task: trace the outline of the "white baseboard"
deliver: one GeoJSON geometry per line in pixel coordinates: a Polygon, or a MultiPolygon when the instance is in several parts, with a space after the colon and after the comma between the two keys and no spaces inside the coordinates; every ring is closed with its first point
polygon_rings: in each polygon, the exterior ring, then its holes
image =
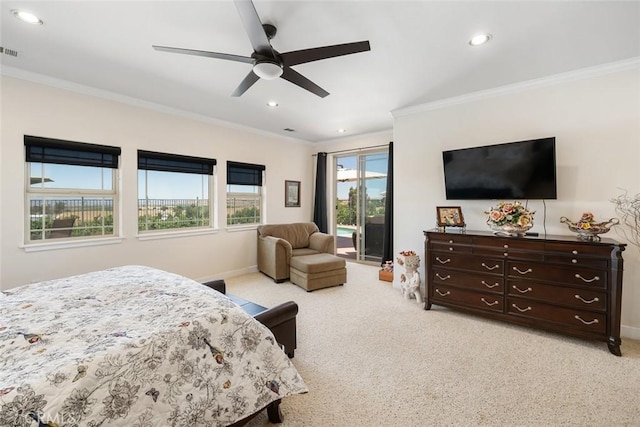
{"type": "Polygon", "coordinates": [[[225,272],[220,273],[214,276],[208,276],[204,278],[197,279],[195,280],[201,283],[206,282],[213,280],[220,279],[227,279],[231,277],[234,277],[252,273],[258,272],[257,265],[254,265],[249,267],[236,270],[232,270],[225,272]]]}
{"type": "Polygon", "coordinates": [[[627,338],[636,340],[640,340],[640,328],[622,325],[621,326],[621,337],[623,338],[627,338]]]}

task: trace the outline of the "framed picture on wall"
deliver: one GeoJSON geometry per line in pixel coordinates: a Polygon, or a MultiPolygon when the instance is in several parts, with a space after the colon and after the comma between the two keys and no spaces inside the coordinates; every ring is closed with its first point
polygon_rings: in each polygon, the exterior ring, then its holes
{"type": "Polygon", "coordinates": [[[437,222],[438,226],[445,227],[465,227],[462,211],[460,207],[437,207],[437,222]]]}
{"type": "Polygon", "coordinates": [[[301,185],[300,181],[295,181],[285,180],[285,207],[300,207],[300,185],[301,185]]]}

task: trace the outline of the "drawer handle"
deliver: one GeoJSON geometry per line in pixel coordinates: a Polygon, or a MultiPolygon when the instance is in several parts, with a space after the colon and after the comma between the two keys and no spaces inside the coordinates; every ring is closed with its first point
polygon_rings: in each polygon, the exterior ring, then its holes
{"type": "Polygon", "coordinates": [[[440,290],[436,288],[435,290],[439,295],[444,297],[445,296],[449,295],[451,293],[448,291],[444,292],[444,293],[440,291],[440,290]]]}
{"type": "Polygon", "coordinates": [[[590,300],[586,300],[581,297],[581,296],[576,294],[575,297],[577,299],[578,299],[584,303],[589,304],[600,301],[599,300],[599,298],[595,297],[594,298],[590,300]]]}
{"type": "Polygon", "coordinates": [[[480,264],[487,269],[487,270],[493,270],[499,268],[499,265],[489,266],[484,263],[480,264]]]}
{"type": "Polygon", "coordinates": [[[519,307],[515,304],[512,304],[512,307],[516,309],[521,312],[526,312],[531,310],[533,309],[529,306],[523,309],[519,307]]]}
{"type": "Polygon", "coordinates": [[[499,286],[499,283],[490,284],[486,282],[483,280],[480,282],[487,287],[489,288],[493,288],[499,286]]]}
{"type": "Polygon", "coordinates": [[[514,270],[518,272],[519,274],[524,275],[525,275],[532,272],[533,270],[529,268],[527,270],[523,271],[519,270],[518,268],[514,266],[513,269],[514,270]]]}
{"type": "Polygon", "coordinates": [[[598,319],[594,319],[591,321],[587,321],[583,320],[580,316],[576,315],[573,317],[578,320],[579,320],[586,325],[596,324],[599,323],[598,319]]]}
{"type": "Polygon", "coordinates": [[[578,251],[577,250],[573,250],[572,253],[573,255],[577,255],[578,253],[578,251]]]}
{"type": "Polygon", "coordinates": [[[438,257],[436,257],[436,259],[439,263],[443,264],[447,264],[447,263],[451,262],[451,259],[449,259],[443,260],[438,257]]]}
{"type": "Polygon", "coordinates": [[[481,301],[485,303],[486,305],[491,306],[495,305],[499,303],[498,301],[491,302],[491,303],[486,301],[485,298],[481,298],[481,301]]]}
{"type": "Polygon", "coordinates": [[[437,273],[436,272],[436,277],[439,278],[439,279],[445,281],[443,280],[447,280],[452,276],[448,275],[444,276],[444,277],[439,275],[441,274],[437,273]]]}
{"type": "Polygon", "coordinates": [[[599,276],[594,276],[593,278],[589,279],[587,279],[583,277],[579,274],[575,274],[575,277],[580,279],[588,283],[601,280],[600,279],[599,276]]]}
{"type": "Polygon", "coordinates": [[[525,294],[523,293],[531,292],[533,288],[529,287],[528,288],[523,290],[523,289],[518,288],[516,285],[512,285],[512,288],[518,291],[519,292],[525,294]]]}

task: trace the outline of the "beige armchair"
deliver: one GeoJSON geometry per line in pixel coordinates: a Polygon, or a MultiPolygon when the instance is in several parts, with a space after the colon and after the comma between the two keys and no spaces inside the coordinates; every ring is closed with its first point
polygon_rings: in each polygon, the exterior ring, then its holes
{"type": "Polygon", "coordinates": [[[274,279],[278,283],[287,280],[290,276],[290,265],[292,257],[317,254],[322,253],[335,254],[334,236],[320,232],[315,223],[269,224],[258,226],[258,270],[274,279]]]}

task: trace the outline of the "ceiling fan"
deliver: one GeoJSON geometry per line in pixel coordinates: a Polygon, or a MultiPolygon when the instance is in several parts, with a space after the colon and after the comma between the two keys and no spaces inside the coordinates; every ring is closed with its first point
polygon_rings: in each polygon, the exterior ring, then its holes
{"type": "Polygon", "coordinates": [[[272,47],[270,41],[275,35],[277,30],[275,26],[262,23],[251,0],[234,0],[237,9],[253,48],[254,52],[249,57],[231,54],[153,45],[154,50],[160,51],[208,57],[252,64],[253,68],[234,91],[232,96],[240,96],[250,88],[259,79],[271,80],[280,77],[323,98],[327,96],[328,92],[290,67],[296,65],[370,50],[369,41],[356,42],[280,53],[272,47]]]}

